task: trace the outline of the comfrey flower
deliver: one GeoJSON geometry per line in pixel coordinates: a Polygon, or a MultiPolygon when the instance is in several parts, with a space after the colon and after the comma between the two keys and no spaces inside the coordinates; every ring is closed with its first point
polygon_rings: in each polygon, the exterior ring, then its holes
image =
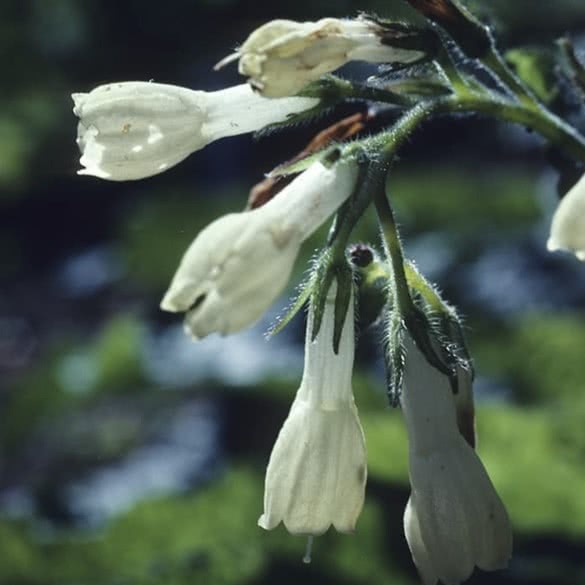
{"type": "Polygon", "coordinates": [[[332,525],[340,532],[353,532],[363,505],[367,471],[365,443],[352,393],[351,379],[354,356],[354,322],[353,299],[351,299],[343,327],[338,354],[333,352],[334,303],[337,286],[333,284],[329,290],[321,326],[315,340],[310,341],[314,314],[311,306],[307,326],[304,371],[300,387],[273,449],[266,473],[264,504],[264,512],[258,522],[261,527],[270,530],[282,522],[292,534],[321,535],[332,525]]]}
{"type": "Polygon", "coordinates": [[[122,82],[99,86],[90,92],[73,94],[74,112],[79,118],[77,142],[82,153],[80,163],[84,167],[79,173],[116,181],[133,180],[158,174],[177,164],[193,152],[220,138],[256,131],[270,124],[284,121],[290,116],[315,106],[319,100],[307,98],[290,98],[279,100],[267,100],[256,94],[245,84],[213,92],[195,91],[178,86],[144,82],[122,82]]]}
{"type": "Polygon", "coordinates": [[[448,379],[429,364],[410,337],[406,336],[405,378],[401,402],[409,437],[409,458],[412,493],[404,514],[405,533],[415,563],[425,585],[433,585],[440,580],[446,585],[455,585],[467,579],[476,565],[483,570],[496,570],[506,567],[512,551],[512,533],[506,511],[479,458],[460,433],[457,426],[455,404],[448,379]]]}
{"type": "Polygon", "coordinates": [[[572,251],[579,260],[585,261],[585,174],[580,179],[561,200],[553,216],[551,225],[550,236],[547,243],[547,247],[549,251],[555,251],[560,249],[572,251]]]}
{"type": "Polygon", "coordinates": [[[326,18],[315,22],[297,22],[289,20],[275,20],[265,24],[253,32],[234,55],[229,56],[217,65],[217,68],[239,57],[239,72],[249,78],[253,87],[267,97],[293,96],[311,82],[353,60],[381,63],[410,63],[420,60],[427,53],[417,48],[401,48],[401,38],[412,36],[412,32],[402,25],[381,25],[365,18],[349,19],[326,18]]]}
{"type": "Polygon", "coordinates": [[[201,338],[213,332],[228,334],[240,330],[256,321],[285,288],[301,244],[313,231],[333,213],[354,190],[358,173],[357,163],[350,159],[342,159],[329,168],[317,161],[265,205],[254,210],[229,214],[216,220],[199,233],[185,254],[161,303],[161,309],[174,312],[186,312],[185,328],[195,338],[201,338]]]}

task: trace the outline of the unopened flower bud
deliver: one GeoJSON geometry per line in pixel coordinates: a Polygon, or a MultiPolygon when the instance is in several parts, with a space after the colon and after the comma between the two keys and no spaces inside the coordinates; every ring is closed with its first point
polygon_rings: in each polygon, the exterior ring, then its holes
{"type": "Polygon", "coordinates": [[[82,154],[80,162],[83,167],[78,173],[116,181],[133,180],[158,174],[177,164],[193,152],[220,138],[256,131],[270,124],[284,121],[290,116],[315,106],[319,100],[307,98],[290,98],[279,100],[267,100],[256,94],[245,84],[213,92],[195,91],[178,86],[144,82],[120,82],[100,86],[88,93],[76,93],[72,95],[75,115],[79,118],[77,142],[82,154]]]}
{"type": "Polygon", "coordinates": [[[253,32],[235,54],[218,63],[218,67],[239,57],[239,72],[249,78],[253,87],[263,95],[269,97],[293,96],[311,82],[351,61],[356,60],[377,63],[412,63],[424,57],[426,53],[423,47],[414,46],[409,42],[405,48],[402,41],[406,37],[411,40],[413,30],[396,23],[382,24],[365,18],[351,19],[326,18],[315,22],[297,22],[289,20],[275,20],[267,23],[253,32]]]}

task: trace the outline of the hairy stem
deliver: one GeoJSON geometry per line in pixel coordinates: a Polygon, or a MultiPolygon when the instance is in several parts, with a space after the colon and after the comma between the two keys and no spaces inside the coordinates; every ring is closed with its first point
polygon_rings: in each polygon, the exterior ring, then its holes
{"type": "Polygon", "coordinates": [[[411,312],[412,306],[412,301],[406,276],[404,266],[404,260],[402,247],[396,226],[393,213],[388,201],[385,191],[385,182],[383,179],[374,196],[374,201],[382,234],[382,238],[387,257],[390,261],[390,265],[392,270],[392,296],[400,314],[405,315],[411,312]]]}
{"type": "Polygon", "coordinates": [[[405,113],[391,129],[364,142],[369,146],[386,149],[393,151],[422,121],[435,115],[454,113],[469,113],[473,112],[492,116],[501,120],[522,125],[529,129],[537,132],[547,140],[565,150],[568,154],[581,161],[585,162],[585,138],[575,129],[553,113],[540,106],[528,106],[487,95],[473,95],[469,94],[465,96],[452,96],[420,102],[405,113]]]}

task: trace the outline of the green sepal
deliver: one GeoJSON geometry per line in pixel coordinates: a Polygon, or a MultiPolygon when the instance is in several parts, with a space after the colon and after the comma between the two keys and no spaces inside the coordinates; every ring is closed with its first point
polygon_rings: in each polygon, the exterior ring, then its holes
{"type": "Polygon", "coordinates": [[[408,261],[405,264],[405,271],[409,286],[414,293],[413,298],[416,306],[425,316],[428,328],[443,361],[450,369],[449,377],[454,394],[458,392],[458,377],[457,372],[459,368],[466,369],[470,368],[470,360],[464,340],[461,323],[456,310],[443,299],[435,286],[426,279],[418,270],[414,262],[408,261]]]}
{"type": "MultiPolygon", "coordinates": [[[[323,107],[332,107],[338,103],[350,99],[364,100],[389,104],[402,107],[412,107],[416,102],[412,97],[408,96],[388,90],[382,90],[375,87],[368,83],[362,83],[349,81],[330,74],[324,76],[305,87],[297,96],[319,98],[323,107]]],[[[404,64],[404,67],[409,67],[415,63],[404,64]]]]}
{"type": "Polygon", "coordinates": [[[352,290],[354,285],[353,280],[353,274],[351,269],[347,264],[336,266],[335,274],[337,281],[337,289],[334,308],[334,321],[333,348],[336,355],[339,353],[339,347],[343,329],[350,302],[352,302],[353,297],[352,290]]]}
{"type": "Polygon", "coordinates": [[[404,377],[405,359],[405,351],[403,342],[403,338],[406,331],[406,327],[397,310],[388,308],[388,317],[386,342],[387,346],[384,355],[384,360],[386,380],[386,386],[387,394],[390,406],[397,407],[400,399],[404,377]]]}
{"type": "Polygon", "coordinates": [[[458,316],[447,315],[445,318],[444,326],[452,343],[453,352],[457,359],[458,367],[468,371],[471,373],[471,380],[473,381],[475,377],[475,372],[470,354],[467,346],[462,323],[458,316]]]}
{"type": "Polygon", "coordinates": [[[415,306],[403,317],[405,325],[418,348],[433,367],[445,375],[452,381],[454,377],[456,382],[456,372],[454,366],[454,357],[447,346],[441,343],[441,339],[437,339],[430,320],[427,317],[421,310],[415,306]],[[432,338],[436,338],[440,351],[432,342],[432,338]]]}
{"type": "Polygon", "coordinates": [[[310,275],[307,279],[299,285],[297,295],[292,301],[284,314],[284,315],[278,317],[275,323],[270,328],[266,334],[267,338],[273,337],[282,331],[291,321],[295,316],[303,307],[310,298],[314,282],[310,275]]]}
{"type": "Polygon", "coordinates": [[[311,341],[314,341],[320,329],[325,307],[328,292],[334,277],[334,270],[332,269],[333,261],[333,256],[328,248],[323,252],[318,260],[314,274],[314,281],[313,290],[311,296],[311,304],[313,308],[313,327],[311,333],[311,341]]]}
{"type": "Polygon", "coordinates": [[[440,80],[428,78],[406,78],[396,80],[392,80],[388,82],[380,81],[380,89],[385,89],[399,95],[406,94],[404,95],[415,96],[423,98],[442,97],[446,96],[452,93],[452,88],[440,80]]]}
{"type": "Polygon", "coordinates": [[[313,164],[321,161],[325,164],[332,164],[333,161],[338,159],[340,154],[339,146],[333,144],[321,150],[306,157],[291,163],[285,163],[277,167],[266,176],[273,177],[284,176],[301,173],[307,169],[313,164]]]}

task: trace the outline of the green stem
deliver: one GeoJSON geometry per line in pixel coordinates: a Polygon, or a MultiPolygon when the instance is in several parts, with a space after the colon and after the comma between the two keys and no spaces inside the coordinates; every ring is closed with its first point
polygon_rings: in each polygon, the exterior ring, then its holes
{"type": "Polygon", "coordinates": [[[401,315],[405,315],[411,312],[413,304],[404,268],[404,260],[402,247],[396,226],[393,213],[386,196],[384,183],[385,176],[383,174],[383,178],[374,196],[374,201],[382,233],[382,237],[386,250],[386,254],[390,261],[392,272],[393,299],[401,315]]]}
{"type": "Polygon", "coordinates": [[[441,114],[474,112],[489,115],[505,121],[519,124],[537,132],[549,141],[564,149],[568,154],[581,161],[585,162],[585,138],[563,120],[551,112],[540,107],[536,108],[498,99],[489,96],[469,95],[467,96],[453,96],[421,102],[406,112],[392,128],[387,132],[382,133],[362,143],[364,145],[379,149],[383,148],[393,152],[425,118],[441,114]]]}
{"type": "Polygon", "coordinates": [[[462,97],[474,95],[473,91],[468,80],[461,73],[444,47],[442,45],[441,48],[435,57],[434,61],[436,66],[439,70],[448,80],[456,94],[462,97]]]}
{"type": "Polygon", "coordinates": [[[382,159],[378,161],[389,164],[396,152],[411,135],[422,122],[436,113],[439,113],[444,107],[443,105],[447,98],[437,100],[421,101],[409,110],[404,113],[392,126],[387,132],[383,132],[363,141],[360,145],[356,143],[356,148],[364,146],[378,152],[382,159]]]}
{"type": "Polygon", "coordinates": [[[536,109],[514,104],[508,102],[480,97],[478,98],[467,98],[447,103],[438,111],[451,112],[477,112],[487,114],[506,121],[519,124],[537,132],[549,141],[559,146],[574,157],[585,162],[585,139],[575,129],[553,113],[540,107],[536,109]]]}

